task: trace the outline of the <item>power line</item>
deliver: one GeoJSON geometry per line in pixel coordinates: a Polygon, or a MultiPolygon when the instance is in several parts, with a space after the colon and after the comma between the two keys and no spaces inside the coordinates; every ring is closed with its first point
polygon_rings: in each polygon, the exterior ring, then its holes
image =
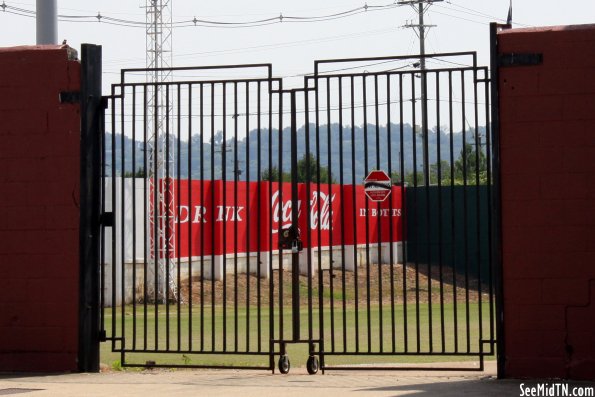
{"type": "MultiPolygon", "coordinates": [[[[329,21],[347,17],[370,11],[377,11],[395,8],[401,6],[403,2],[375,6],[365,4],[360,7],[336,13],[317,16],[294,16],[281,13],[277,16],[249,21],[232,22],[193,18],[174,22],[172,27],[198,27],[231,28],[254,27],[283,23],[291,23],[300,22],[305,23],[329,21]]],[[[63,22],[82,23],[103,23],[107,25],[141,28],[146,28],[146,22],[112,17],[100,11],[96,14],[82,15],[71,15],[59,14],[58,19],[63,22]]],[[[447,0],[447,4],[459,8],[459,10],[440,5],[436,5],[443,9],[485,19],[504,21],[504,19],[470,8],[459,5],[447,0]]],[[[0,11],[9,14],[31,18],[35,18],[35,11],[6,4],[5,0],[0,5],[0,11]]],[[[434,13],[457,19],[484,25],[483,21],[467,18],[438,11],[434,13]]],[[[516,22],[514,24],[529,28],[531,25],[516,22]]],[[[405,3],[420,3],[415,0],[411,0],[405,3]]],[[[132,15],[128,13],[112,13],[123,15],[132,15]]],[[[13,4],[26,4],[16,2],[13,4]]]]}
{"type": "MultiPolygon", "coordinates": [[[[395,2],[382,5],[368,5],[367,3],[362,6],[331,14],[308,16],[303,16],[280,13],[276,16],[245,21],[231,21],[213,20],[198,18],[196,16],[191,19],[172,21],[172,27],[199,27],[222,28],[238,28],[255,27],[283,23],[307,23],[329,21],[348,17],[367,12],[379,11],[392,9],[401,6],[395,2]]],[[[147,22],[135,20],[118,18],[112,17],[99,11],[97,14],[81,15],[70,15],[58,14],[59,21],[71,22],[78,21],[102,23],[121,26],[143,28],[147,28],[147,22]]],[[[35,11],[6,4],[5,0],[0,5],[0,9],[5,12],[17,15],[29,17],[35,17],[35,11]]]]}
{"type": "MultiPolygon", "coordinates": [[[[388,101],[384,100],[377,103],[368,103],[364,104],[363,102],[345,103],[340,107],[337,105],[329,107],[321,107],[317,109],[308,109],[307,113],[314,113],[317,111],[322,114],[328,111],[343,111],[348,112],[351,108],[356,109],[373,108],[378,106],[393,105],[401,103],[410,103],[420,99],[418,98],[414,99],[408,98],[401,101],[395,99],[388,101]]],[[[234,119],[238,117],[250,117],[285,114],[292,114],[291,108],[284,108],[281,112],[274,110],[267,112],[256,113],[252,112],[248,113],[240,112],[233,114],[226,114],[225,118],[234,119]]],[[[450,103],[462,105],[475,105],[476,102],[468,100],[464,101],[457,98],[430,98],[426,99],[430,102],[435,102],[450,103]]],[[[223,118],[223,114],[219,113],[209,114],[198,115],[194,114],[191,116],[187,114],[180,114],[178,118],[187,119],[191,117],[197,119],[201,117],[208,119],[212,117],[223,118]]],[[[139,115],[132,119],[132,116],[125,116],[121,116],[125,123],[140,122],[144,122],[144,117],[139,115]]],[[[307,112],[303,107],[294,111],[298,114],[304,114],[307,112]]],[[[486,103],[478,100],[476,105],[485,105],[486,103]]],[[[173,119],[178,116],[172,116],[173,119]]]]}
{"type": "MultiPolygon", "coordinates": [[[[203,17],[216,18],[224,17],[253,16],[270,16],[272,12],[266,12],[261,9],[260,12],[242,12],[221,14],[219,13],[215,14],[203,15],[203,17]]],[[[334,5],[336,6],[331,6],[292,10],[293,13],[299,13],[343,8],[342,6],[334,5]]],[[[92,14],[95,15],[95,10],[77,8],[61,7],[62,10],[76,11],[82,13],[92,14]]],[[[141,16],[145,16],[145,13],[121,12],[110,11],[110,14],[120,15],[141,16]]],[[[3,0],[8,1],[12,4],[35,7],[35,2],[24,2],[9,0],[3,0]]],[[[176,15],[173,17],[194,18],[193,14],[186,13],[183,15],[176,15]]]]}
{"type": "Polygon", "coordinates": [[[473,65],[456,62],[450,61],[444,59],[436,58],[430,58],[432,59],[428,59],[427,62],[434,63],[442,63],[451,64],[457,66],[468,67],[472,67],[473,65]]]}
{"type": "MultiPolygon", "coordinates": [[[[477,10],[476,10],[456,4],[449,0],[447,0],[447,4],[451,5],[458,8],[463,9],[461,10],[451,10],[454,11],[464,13],[469,15],[478,16],[484,18],[495,20],[502,20],[502,19],[482,12],[477,10]]],[[[447,7],[439,5],[440,8],[447,8],[447,7]]]]}
{"type": "MultiPolygon", "coordinates": [[[[330,21],[349,17],[367,12],[379,11],[391,9],[407,4],[414,4],[427,3],[428,1],[409,0],[405,1],[375,6],[365,4],[359,7],[335,13],[316,16],[300,16],[281,13],[276,16],[248,21],[221,21],[196,18],[179,20],[172,23],[172,27],[176,28],[193,27],[224,28],[250,28],[283,23],[309,23],[330,21]]],[[[116,26],[147,29],[146,22],[136,20],[117,18],[100,11],[96,14],[82,15],[74,15],[58,14],[58,20],[62,22],[77,23],[99,23],[116,26]]],[[[451,11],[485,19],[504,21],[504,19],[453,3],[448,0],[448,4],[461,9],[454,9],[439,5],[437,6],[451,11]]],[[[5,0],[0,5],[0,11],[8,14],[31,18],[35,18],[35,11],[6,4],[5,0]]],[[[472,19],[435,10],[434,12],[441,15],[478,24],[485,24],[485,22],[476,19],[472,19]]],[[[529,28],[531,25],[516,22],[514,24],[529,28]]],[[[112,13],[122,15],[127,13],[112,13]]],[[[434,0],[430,2],[442,1],[434,0]]]]}
{"type": "MultiPolygon", "coordinates": [[[[295,46],[305,45],[313,43],[319,43],[342,40],[368,36],[372,36],[386,34],[394,31],[395,27],[390,27],[388,28],[378,29],[333,36],[320,37],[312,39],[301,40],[249,46],[209,51],[182,53],[173,55],[174,58],[199,57],[218,55],[223,55],[236,53],[251,52],[255,50],[261,50],[281,48],[295,46]]],[[[128,58],[109,61],[104,61],[104,63],[114,64],[117,63],[129,63],[133,61],[140,61],[142,58],[128,58]]]]}
{"type": "MultiPolygon", "coordinates": [[[[481,11],[466,7],[456,4],[449,0],[447,0],[447,4],[451,5],[458,8],[463,9],[461,10],[450,9],[455,12],[465,13],[469,15],[476,16],[487,19],[491,21],[507,22],[505,19],[481,12],[481,11]]],[[[523,24],[524,23],[519,23],[515,21],[513,24],[518,25],[525,27],[531,27],[531,25],[523,24]]],[[[446,14],[441,15],[447,15],[455,18],[459,18],[458,17],[446,14]]],[[[437,7],[443,8],[447,8],[447,7],[440,5],[437,7]]],[[[471,22],[476,22],[475,20],[471,22]]]]}

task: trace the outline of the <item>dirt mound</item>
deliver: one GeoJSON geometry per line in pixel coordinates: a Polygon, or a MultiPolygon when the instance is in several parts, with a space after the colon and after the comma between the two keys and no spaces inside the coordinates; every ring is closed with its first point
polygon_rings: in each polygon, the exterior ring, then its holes
{"type": "MultiPolygon", "coordinates": [[[[479,301],[480,285],[478,280],[465,275],[453,273],[452,269],[433,266],[429,270],[427,265],[380,265],[374,264],[370,266],[359,266],[355,272],[338,269],[325,270],[320,273],[316,272],[309,283],[307,276],[299,275],[300,304],[306,305],[310,295],[315,305],[321,299],[325,301],[344,301],[349,305],[355,304],[356,300],[361,304],[365,304],[369,299],[371,303],[391,303],[394,298],[394,303],[429,303],[445,303],[470,301],[475,302],[479,301]]],[[[258,279],[255,275],[245,274],[226,274],[224,281],[202,280],[198,277],[183,281],[180,290],[183,302],[188,302],[191,295],[193,304],[200,304],[201,300],[204,304],[222,304],[224,300],[230,304],[236,302],[265,305],[272,299],[277,305],[281,294],[283,305],[292,305],[292,272],[274,270],[271,279],[258,279]]],[[[482,301],[487,301],[489,294],[489,286],[481,284],[482,301]]]]}

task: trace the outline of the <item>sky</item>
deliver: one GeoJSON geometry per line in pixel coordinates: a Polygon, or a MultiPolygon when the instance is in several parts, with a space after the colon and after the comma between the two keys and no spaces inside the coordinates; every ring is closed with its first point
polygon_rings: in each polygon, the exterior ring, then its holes
{"type": "MultiPolygon", "coordinates": [[[[234,28],[190,27],[175,28],[173,32],[173,66],[186,66],[249,63],[272,63],[275,77],[283,77],[312,72],[314,60],[323,59],[419,54],[419,42],[414,29],[403,27],[409,22],[417,23],[417,13],[407,5],[366,12],[327,21],[300,23],[283,22],[264,26],[234,28]]],[[[477,51],[480,65],[489,65],[489,23],[493,21],[503,22],[508,14],[509,0],[446,0],[430,6],[425,17],[427,24],[437,25],[430,29],[425,52],[432,53],[463,51],[477,51]]],[[[206,1],[172,0],[173,21],[199,19],[228,22],[240,22],[284,16],[318,16],[335,14],[365,6],[366,0],[302,0],[298,2],[283,0],[228,0],[206,1]]],[[[59,41],[66,39],[69,45],[80,51],[80,43],[101,44],[103,49],[104,88],[117,81],[120,68],[145,67],[145,31],[143,27],[119,26],[95,22],[79,22],[59,21],[59,41]]],[[[558,0],[514,0],[513,5],[513,27],[523,27],[595,23],[595,2],[591,0],[576,0],[570,3],[558,0]]],[[[131,21],[145,21],[144,0],[105,0],[99,1],[79,0],[58,0],[59,15],[100,15],[131,21]]],[[[0,47],[35,44],[35,19],[0,11],[0,47]]],[[[35,11],[35,0],[4,0],[5,5],[35,11]]],[[[367,0],[367,6],[393,5],[393,0],[367,0]]],[[[289,85],[300,85],[300,78],[285,78],[289,85]]]]}

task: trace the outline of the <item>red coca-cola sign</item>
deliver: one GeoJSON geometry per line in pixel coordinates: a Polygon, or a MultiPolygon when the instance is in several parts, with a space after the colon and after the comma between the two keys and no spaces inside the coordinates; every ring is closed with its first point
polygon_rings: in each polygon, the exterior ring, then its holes
{"type": "MultiPolygon", "coordinates": [[[[174,203],[177,214],[173,230],[176,240],[176,257],[215,255],[277,250],[279,231],[292,224],[293,205],[291,194],[291,183],[205,181],[175,180],[176,191],[174,203]]],[[[297,205],[298,225],[305,248],[401,241],[403,234],[402,211],[402,196],[404,192],[400,186],[390,186],[390,200],[370,204],[362,185],[299,183],[297,205]]]]}

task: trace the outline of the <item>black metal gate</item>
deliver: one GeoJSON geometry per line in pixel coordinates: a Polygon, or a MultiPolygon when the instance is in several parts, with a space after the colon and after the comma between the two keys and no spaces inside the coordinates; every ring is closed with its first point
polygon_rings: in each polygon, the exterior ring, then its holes
{"type": "MultiPolygon", "coordinates": [[[[274,369],[289,372],[289,358],[306,362],[309,373],[322,369],[396,369],[412,362],[458,361],[474,356],[480,364],[467,367],[482,371],[485,357],[494,355],[495,295],[491,228],[492,189],[490,105],[490,81],[487,68],[477,66],[475,52],[425,56],[427,68],[420,71],[419,57],[389,57],[317,61],[314,74],[304,76],[299,89],[287,89],[268,64],[185,68],[121,70],[121,82],[112,86],[103,145],[101,292],[101,331],[122,366],[238,368],[274,369]]],[[[426,369],[449,367],[437,364],[426,369]]]]}

